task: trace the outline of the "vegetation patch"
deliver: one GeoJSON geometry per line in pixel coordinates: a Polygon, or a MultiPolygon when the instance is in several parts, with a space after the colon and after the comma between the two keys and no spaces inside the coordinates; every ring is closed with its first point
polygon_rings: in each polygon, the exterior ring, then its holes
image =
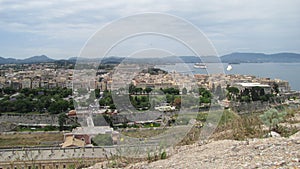
{"type": "Polygon", "coordinates": [[[38,146],[52,146],[55,144],[62,143],[63,141],[63,134],[61,133],[47,133],[49,132],[43,133],[35,133],[27,132],[25,133],[3,134],[0,135],[0,147],[19,147],[38,146]]]}
{"type": "Polygon", "coordinates": [[[126,136],[136,138],[148,138],[156,136],[163,133],[163,132],[167,130],[168,129],[152,129],[148,128],[150,129],[139,130],[141,129],[131,130],[122,130],[121,133],[126,136]]]}

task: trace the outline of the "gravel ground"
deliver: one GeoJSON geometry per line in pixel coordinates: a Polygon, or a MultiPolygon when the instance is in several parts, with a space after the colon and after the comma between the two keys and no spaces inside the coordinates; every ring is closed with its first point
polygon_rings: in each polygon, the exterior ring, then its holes
{"type": "MultiPolygon", "coordinates": [[[[195,144],[181,147],[176,150],[176,153],[164,160],[155,161],[150,163],[146,162],[142,162],[128,165],[126,169],[148,169],[159,168],[164,169],[168,168],[173,169],[183,169],[228,168],[232,169],[233,168],[300,168],[300,132],[299,132],[288,138],[278,137],[274,138],[258,139],[254,139],[246,141],[238,141],[228,140],[214,141],[203,145],[199,142],[195,144]]],[[[97,164],[89,169],[99,169],[106,165],[103,163],[101,164],[97,164]]]]}
{"type": "Polygon", "coordinates": [[[255,139],[247,141],[241,141],[225,140],[212,142],[201,146],[197,144],[180,148],[178,153],[175,154],[167,159],[149,163],[144,162],[142,163],[133,164],[127,167],[129,169],[134,169],[141,168],[145,169],[160,168],[169,168],[180,169],[189,168],[194,169],[201,168],[300,168],[300,132],[299,132],[289,138],[282,138],[282,137],[262,139],[255,139]]]}

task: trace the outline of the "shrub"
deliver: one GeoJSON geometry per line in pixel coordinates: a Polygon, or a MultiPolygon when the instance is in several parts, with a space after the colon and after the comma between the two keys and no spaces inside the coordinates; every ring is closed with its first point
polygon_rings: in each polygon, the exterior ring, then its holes
{"type": "Polygon", "coordinates": [[[112,138],[110,134],[100,134],[96,135],[93,139],[92,137],[92,141],[93,145],[98,146],[108,146],[113,144],[113,142],[112,138]]]}
{"type": "Polygon", "coordinates": [[[284,121],[284,119],[287,114],[285,111],[281,112],[277,111],[279,110],[274,109],[270,109],[270,110],[263,112],[265,113],[259,116],[259,117],[262,121],[263,123],[269,127],[269,132],[273,130],[276,131],[278,130],[278,124],[283,121],[284,121]]]}
{"type": "Polygon", "coordinates": [[[161,159],[166,159],[167,158],[167,154],[166,151],[163,151],[161,154],[161,159]]]}

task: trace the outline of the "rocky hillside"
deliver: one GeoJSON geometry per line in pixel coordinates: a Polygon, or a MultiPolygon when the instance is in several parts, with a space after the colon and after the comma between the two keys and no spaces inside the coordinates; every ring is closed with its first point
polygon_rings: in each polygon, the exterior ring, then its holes
{"type": "MultiPolygon", "coordinates": [[[[253,139],[246,141],[238,141],[228,140],[212,141],[209,143],[204,145],[199,142],[192,145],[182,146],[177,149],[175,154],[164,160],[155,161],[150,163],[146,162],[137,163],[126,166],[127,169],[151,169],[155,168],[168,169],[199,169],[208,168],[206,169],[215,168],[291,168],[300,168],[300,132],[299,132],[288,138],[278,137],[259,139],[253,139]]],[[[99,163],[94,166],[89,168],[90,169],[109,168],[106,163],[99,163]]]]}
{"type": "Polygon", "coordinates": [[[212,142],[208,144],[200,146],[199,144],[193,144],[195,145],[181,147],[176,154],[167,159],[158,161],[151,163],[144,162],[131,165],[126,168],[135,169],[141,168],[145,169],[160,168],[174,168],[178,169],[185,168],[197,169],[210,168],[300,168],[300,131],[289,138],[284,138],[280,137],[263,139],[255,139],[247,141],[242,141],[224,140],[212,142]]]}
{"type": "Polygon", "coordinates": [[[152,162],[144,161],[135,163],[128,161],[113,161],[99,163],[89,168],[90,169],[94,169],[116,167],[131,169],[150,169],[154,168],[169,169],[183,169],[222,168],[266,168],[300,168],[300,111],[298,110],[293,116],[286,119],[284,123],[280,123],[280,126],[285,126],[298,132],[289,137],[281,137],[278,133],[272,132],[272,137],[266,138],[249,138],[244,141],[240,141],[225,139],[221,138],[231,138],[229,137],[217,137],[221,134],[229,135],[231,130],[224,130],[227,132],[217,132],[206,144],[202,141],[196,141],[193,145],[178,146],[167,159],[152,162]]]}

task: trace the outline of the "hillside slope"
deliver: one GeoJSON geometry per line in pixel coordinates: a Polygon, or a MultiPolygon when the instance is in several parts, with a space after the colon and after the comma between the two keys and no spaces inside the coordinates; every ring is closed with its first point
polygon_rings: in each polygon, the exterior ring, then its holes
{"type": "Polygon", "coordinates": [[[278,138],[256,139],[245,141],[224,140],[212,142],[208,144],[200,146],[196,144],[189,146],[182,146],[177,153],[167,159],[149,163],[145,162],[141,163],[133,164],[127,167],[129,169],[137,169],[141,168],[145,169],[160,168],[180,169],[185,168],[193,169],[214,168],[300,168],[300,131],[289,138],[277,137],[278,138]]]}
{"type": "Polygon", "coordinates": [[[255,53],[230,53],[232,54],[225,55],[221,57],[222,62],[225,63],[263,63],[270,62],[283,63],[287,63],[300,62],[300,54],[292,53],[277,53],[273,54],[255,53]]]}
{"type": "MultiPolygon", "coordinates": [[[[125,167],[127,169],[151,169],[155,168],[160,169],[205,169],[218,168],[222,169],[259,168],[300,168],[300,132],[297,133],[288,138],[281,137],[277,137],[261,139],[253,139],[246,141],[223,140],[215,141],[211,141],[210,143],[206,144],[199,142],[195,144],[191,145],[182,146],[175,150],[173,155],[164,160],[160,160],[148,163],[147,161],[130,164],[125,167]]],[[[92,169],[109,168],[107,161],[106,162],[98,163],[87,169],[92,169]]]]}

